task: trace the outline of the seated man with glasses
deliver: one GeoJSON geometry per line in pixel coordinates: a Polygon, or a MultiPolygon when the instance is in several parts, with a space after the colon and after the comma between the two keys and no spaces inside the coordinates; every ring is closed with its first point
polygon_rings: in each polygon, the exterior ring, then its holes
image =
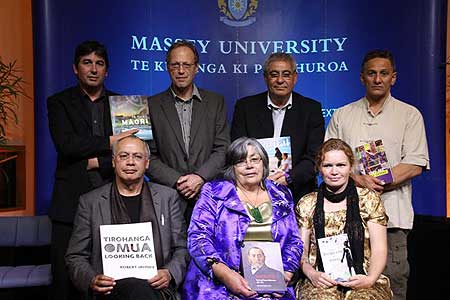
{"type": "Polygon", "coordinates": [[[225,158],[225,152],[229,143],[229,132],[227,126],[225,105],[223,96],[198,88],[193,82],[198,69],[199,55],[194,45],[187,41],[177,41],[169,49],[166,56],[167,68],[171,81],[170,87],[163,92],[151,97],[149,103],[150,115],[154,140],[149,143],[153,157],[149,170],[149,175],[152,181],[175,188],[184,199],[183,204],[187,208],[185,215],[188,221],[199,192],[204,183],[215,178],[224,164],[225,158]]]}
{"type": "Polygon", "coordinates": [[[297,81],[297,64],[291,55],[284,53],[272,53],[264,64],[264,78],[268,91],[241,99],[236,102],[232,124],[231,135],[232,141],[243,136],[258,138],[276,138],[290,136],[291,148],[292,169],[287,172],[280,170],[269,176],[270,179],[280,184],[289,186],[292,191],[295,203],[304,195],[314,190],[316,186],[316,176],[314,159],[317,151],[323,141],[324,133],[324,121],[320,103],[296,93],[293,89],[297,81]]]}
{"type": "Polygon", "coordinates": [[[79,202],[78,210],[75,217],[73,233],[71,237],[66,255],[66,264],[71,278],[75,286],[90,298],[94,295],[96,299],[124,300],[155,299],[176,299],[176,292],[178,285],[183,281],[189,257],[186,247],[186,225],[180,205],[178,194],[175,190],[155,183],[145,182],[144,174],[149,165],[150,150],[145,142],[134,136],[130,136],[121,139],[113,144],[113,165],[115,172],[115,177],[114,181],[81,196],[79,202]],[[104,274],[102,263],[102,253],[100,237],[100,225],[138,223],[140,222],[152,222],[153,239],[157,268],[157,275],[147,279],[126,278],[118,280],[104,274]]]}

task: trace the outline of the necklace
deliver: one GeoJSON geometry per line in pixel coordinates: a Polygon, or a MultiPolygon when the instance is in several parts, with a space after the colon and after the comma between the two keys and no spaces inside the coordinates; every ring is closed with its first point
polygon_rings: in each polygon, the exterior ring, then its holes
{"type": "MultiPolygon", "coordinates": [[[[249,210],[250,215],[254,218],[256,223],[263,223],[263,218],[260,211],[258,207],[251,202],[246,192],[241,188],[239,188],[239,189],[245,197],[246,198],[246,202],[251,205],[251,208],[249,210]]],[[[255,201],[257,202],[259,194],[260,188],[258,188],[256,195],[255,201]]]]}

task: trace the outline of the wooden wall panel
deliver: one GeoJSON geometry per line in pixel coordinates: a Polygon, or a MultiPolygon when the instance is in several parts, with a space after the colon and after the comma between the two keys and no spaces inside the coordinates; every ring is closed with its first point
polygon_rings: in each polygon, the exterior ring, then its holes
{"type": "Polygon", "coordinates": [[[26,203],[25,209],[4,212],[0,212],[0,215],[33,215],[35,206],[34,192],[35,188],[34,150],[34,102],[33,61],[32,19],[32,11],[31,0],[0,0],[0,55],[4,61],[11,61],[16,60],[23,72],[23,77],[27,84],[25,86],[27,95],[29,95],[30,99],[22,97],[19,100],[20,108],[18,113],[19,117],[19,126],[12,125],[7,128],[8,136],[12,136],[12,144],[25,145],[25,173],[19,175],[25,179],[26,185],[25,193],[26,203]]]}

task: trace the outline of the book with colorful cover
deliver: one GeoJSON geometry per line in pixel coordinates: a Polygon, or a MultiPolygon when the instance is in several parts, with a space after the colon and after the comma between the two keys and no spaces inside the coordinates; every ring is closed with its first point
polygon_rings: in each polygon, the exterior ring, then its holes
{"type": "Polygon", "coordinates": [[[148,97],[139,95],[128,95],[124,96],[109,96],[112,126],[114,135],[118,134],[124,131],[137,128],[140,131],[136,133],[136,136],[144,140],[152,140],[153,138],[148,105],[148,97]]]}
{"type": "Polygon", "coordinates": [[[258,142],[263,146],[267,153],[269,158],[269,167],[270,173],[274,173],[275,171],[280,170],[285,172],[289,172],[292,168],[291,145],[290,136],[286,136],[284,137],[272,138],[268,138],[258,139],[258,142]]]}
{"type": "Polygon", "coordinates": [[[249,241],[245,241],[244,246],[241,251],[242,263],[242,269],[244,277],[247,281],[251,289],[259,293],[269,293],[278,292],[282,294],[286,291],[286,284],[284,278],[284,272],[280,244],[275,242],[249,241]]]}
{"type": "Polygon", "coordinates": [[[388,162],[382,140],[375,140],[356,147],[356,156],[358,163],[358,169],[362,175],[369,175],[377,178],[381,180],[386,184],[393,182],[393,177],[391,168],[388,162]]]}
{"type": "Polygon", "coordinates": [[[332,279],[339,282],[346,281],[352,276],[355,275],[353,264],[353,259],[349,242],[347,234],[341,234],[333,236],[318,239],[318,244],[324,270],[332,279]]]}
{"type": "Polygon", "coordinates": [[[148,279],[154,277],[157,273],[157,267],[154,247],[154,243],[151,222],[144,222],[140,223],[123,224],[107,225],[100,225],[100,234],[102,255],[103,273],[117,280],[119,279],[132,277],[142,279],[148,279]]]}

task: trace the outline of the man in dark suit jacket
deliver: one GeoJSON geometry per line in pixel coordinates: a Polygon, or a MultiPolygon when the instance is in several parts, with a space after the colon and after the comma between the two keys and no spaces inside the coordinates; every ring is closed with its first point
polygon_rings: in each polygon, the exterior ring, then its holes
{"type": "Polygon", "coordinates": [[[297,72],[296,63],[291,55],[284,53],[272,53],[264,64],[264,79],[269,90],[263,93],[238,100],[235,107],[230,137],[234,140],[242,136],[257,138],[266,138],[290,136],[292,156],[292,169],[287,173],[280,170],[268,177],[281,184],[289,186],[293,193],[295,202],[302,196],[314,190],[316,185],[315,156],[323,140],[324,134],[324,122],[320,103],[292,91],[297,81],[297,72]]]}
{"type": "Polygon", "coordinates": [[[64,264],[64,256],[72,230],[72,224],[80,195],[103,184],[112,178],[112,172],[110,144],[119,137],[125,136],[134,132],[125,132],[117,136],[112,136],[112,130],[108,96],[114,94],[104,88],[103,83],[106,77],[109,64],[106,48],[96,41],[86,41],[76,47],[74,59],[73,70],[78,79],[78,85],[67,89],[48,98],[47,106],[50,132],[58,154],[52,200],[49,215],[52,221],[52,240],[51,255],[53,282],[52,287],[52,293],[53,299],[63,300],[71,298],[75,294],[71,287],[64,264]]]}
{"type": "Polygon", "coordinates": [[[193,83],[195,75],[198,71],[198,54],[194,45],[186,41],[180,41],[173,44],[167,52],[167,67],[172,83],[169,89],[150,98],[149,105],[150,115],[154,140],[150,142],[153,158],[149,170],[151,180],[176,189],[188,202],[186,216],[189,221],[195,200],[203,184],[217,176],[225,161],[225,153],[229,143],[229,134],[227,126],[225,105],[223,97],[217,94],[198,88],[193,83]]]}
{"type": "Polygon", "coordinates": [[[129,136],[122,139],[113,145],[113,163],[115,171],[115,180],[80,197],[79,205],[74,224],[74,228],[66,256],[66,261],[70,276],[76,286],[89,296],[93,293],[100,295],[109,294],[108,299],[159,299],[162,294],[175,296],[177,287],[183,280],[189,257],[186,246],[186,224],[180,206],[178,194],[175,190],[158,184],[144,182],[144,173],[149,164],[150,150],[145,142],[134,136],[129,136]],[[143,280],[132,278],[117,280],[103,274],[102,253],[99,226],[107,224],[124,224],[151,221],[155,253],[158,268],[157,275],[147,280],[143,280]]]}

